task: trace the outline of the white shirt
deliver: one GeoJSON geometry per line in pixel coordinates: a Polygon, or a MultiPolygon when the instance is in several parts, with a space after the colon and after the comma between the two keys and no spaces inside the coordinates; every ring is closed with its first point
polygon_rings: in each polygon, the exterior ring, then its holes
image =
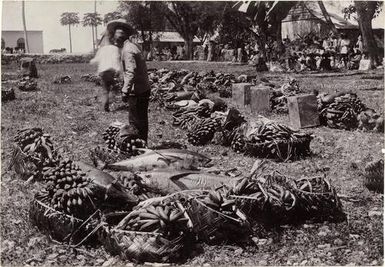
{"type": "Polygon", "coordinates": [[[105,72],[103,71],[110,70],[114,70],[118,72],[122,71],[121,70],[121,54],[120,50],[117,46],[113,45],[105,45],[98,50],[95,56],[90,62],[92,64],[98,64],[98,73],[105,72]]]}

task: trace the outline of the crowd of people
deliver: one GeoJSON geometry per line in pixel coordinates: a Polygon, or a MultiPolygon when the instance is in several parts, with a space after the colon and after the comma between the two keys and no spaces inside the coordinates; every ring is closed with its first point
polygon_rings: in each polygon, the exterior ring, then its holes
{"type": "MultiPolygon", "coordinates": [[[[332,33],[324,39],[314,34],[310,34],[305,37],[292,40],[285,38],[280,42],[269,37],[262,49],[256,40],[244,43],[238,41],[236,45],[226,44],[219,44],[211,40],[206,42],[202,45],[195,45],[193,48],[193,60],[218,61],[229,61],[247,64],[255,65],[258,70],[262,71],[267,69],[266,63],[273,63],[288,71],[321,70],[342,69],[358,69],[360,61],[367,56],[363,48],[363,43],[361,35],[356,40],[352,40],[345,34],[336,34],[332,33]]],[[[186,51],[183,44],[176,46],[169,46],[162,49],[155,47],[152,52],[147,55],[147,60],[180,60],[187,59],[186,51]]]]}

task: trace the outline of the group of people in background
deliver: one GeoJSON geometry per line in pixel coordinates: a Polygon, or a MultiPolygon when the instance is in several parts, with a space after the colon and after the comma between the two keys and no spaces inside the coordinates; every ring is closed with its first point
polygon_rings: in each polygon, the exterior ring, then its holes
{"type": "MultiPolygon", "coordinates": [[[[295,70],[299,71],[308,70],[329,70],[338,68],[355,69],[359,69],[359,62],[367,55],[363,49],[363,43],[361,35],[356,40],[352,40],[345,34],[338,34],[331,33],[326,38],[322,38],[314,34],[292,40],[288,38],[278,41],[268,37],[263,50],[260,46],[257,41],[251,41],[244,43],[237,41],[232,44],[219,44],[212,40],[207,40],[201,45],[194,45],[193,50],[193,60],[218,61],[229,61],[246,64],[255,65],[258,71],[264,71],[269,68],[265,65],[272,63],[280,66],[286,70],[295,70]]],[[[167,46],[162,49],[155,47],[147,55],[147,60],[182,60],[187,58],[185,46],[182,44],[180,45],[167,46]]]]}

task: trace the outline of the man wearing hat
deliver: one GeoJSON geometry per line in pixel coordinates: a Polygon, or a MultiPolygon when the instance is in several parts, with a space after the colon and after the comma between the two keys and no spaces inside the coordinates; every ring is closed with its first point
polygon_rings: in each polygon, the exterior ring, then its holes
{"type": "Polygon", "coordinates": [[[112,35],[116,45],[122,48],[121,53],[122,64],[124,83],[122,90],[123,97],[122,98],[123,102],[127,102],[129,106],[129,123],[137,128],[140,138],[147,142],[148,132],[148,110],[150,94],[150,86],[147,71],[146,63],[139,47],[130,40],[129,37],[137,33],[123,18],[118,20],[113,20],[107,24],[107,31],[112,35]]]}

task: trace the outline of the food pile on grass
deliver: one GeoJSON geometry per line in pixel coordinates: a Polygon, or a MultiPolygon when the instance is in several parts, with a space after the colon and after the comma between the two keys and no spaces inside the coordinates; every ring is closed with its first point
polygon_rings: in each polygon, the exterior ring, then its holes
{"type": "MultiPolygon", "coordinates": [[[[102,171],[82,162],[61,158],[55,151],[48,135],[38,128],[21,130],[15,139],[17,146],[14,151],[20,150],[27,155],[21,158],[16,157],[14,166],[28,164],[32,157],[34,166],[31,170],[39,168],[39,175],[33,174],[33,178],[42,181],[42,187],[31,202],[30,216],[34,224],[60,242],[65,242],[75,246],[82,244],[102,244],[111,254],[118,254],[124,259],[139,262],[149,261],[164,262],[184,262],[191,252],[191,247],[202,241],[210,245],[227,243],[240,244],[249,242],[254,228],[258,225],[276,225],[301,222],[309,219],[339,221],[344,218],[341,204],[332,185],[323,177],[295,179],[276,173],[267,173],[263,168],[264,164],[256,165],[252,175],[236,179],[227,177],[227,182],[219,186],[209,180],[224,179],[216,175],[208,176],[203,169],[197,170],[193,173],[196,178],[188,171],[168,179],[163,182],[173,183],[180,189],[168,194],[159,187],[154,189],[154,183],[146,181],[139,175],[132,173],[126,176],[112,172],[102,171]],[[193,183],[178,183],[179,177],[193,183]],[[196,190],[195,183],[207,185],[196,190]]],[[[149,152],[139,155],[135,154],[131,142],[126,140],[136,140],[132,132],[122,125],[115,123],[113,127],[108,127],[103,137],[112,150],[120,149],[126,153],[127,159],[120,164],[127,164],[128,170],[137,159],[149,152]]],[[[163,171],[172,173],[175,169],[171,167],[163,171]]],[[[162,150],[155,151],[162,157],[162,150]]],[[[188,153],[182,149],[179,153],[188,153]]]]}
{"type": "Polygon", "coordinates": [[[356,129],[379,132],[384,132],[384,122],[383,115],[377,113],[372,109],[367,108],[365,104],[361,101],[355,93],[340,93],[336,94],[318,94],[318,109],[320,113],[320,120],[321,124],[333,128],[347,130],[354,130],[356,129]]]}

